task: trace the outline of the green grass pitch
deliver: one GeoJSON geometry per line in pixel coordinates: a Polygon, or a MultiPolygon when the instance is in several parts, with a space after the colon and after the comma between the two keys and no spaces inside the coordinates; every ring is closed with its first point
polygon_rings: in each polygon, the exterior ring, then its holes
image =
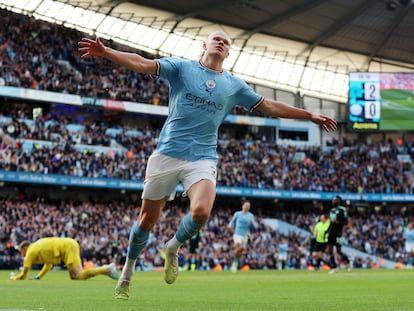
{"type": "Polygon", "coordinates": [[[104,276],[99,276],[86,281],[71,281],[66,271],[51,271],[41,280],[12,281],[8,279],[10,271],[0,271],[0,310],[18,310],[69,311],[146,310],[177,310],[181,311],[190,310],[236,310],[261,310],[336,310],[340,311],[347,310],[353,311],[358,310],[414,310],[414,270],[379,270],[355,270],[350,273],[344,271],[331,275],[324,271],[241,271],[237,273],[225,272],[188,271],[182,272],[174,285],[164,284],[162,272],[136,272],[130,290],[130,299],[126,301],[115,301],[113,294],[116,282],[104,276]]]}
{"type": "Polygon", "coordinates": [[[414,95],[411,91],[395,89],[396,90],[382,90],[381,93],[382,102],[381,106],[380,129],[383,130],[414,130],[414,95]]]}

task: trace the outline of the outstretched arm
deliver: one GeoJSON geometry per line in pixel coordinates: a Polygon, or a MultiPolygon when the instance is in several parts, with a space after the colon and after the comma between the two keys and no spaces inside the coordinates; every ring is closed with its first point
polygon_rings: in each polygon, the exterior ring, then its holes
{"type": "Polygon", "coordinates": [[[46,273],[50,271],[53,266],[52,264],[44,264],[41,270],[35,278],[36,279],[41,279],[46,273]]]}
{"type": "Polygon", "coordinates": [[[272,117],[276,117],[292,119],[298,119],[309,120],[318,125],[322,127],[327,132],[331,131],[335,131],[337,128],[337,122],[330,117],[322,114],[316,113],[303,109],[295,107],[279,101],[272,100],[265,98],[261,104],[257,108],[257,110],[267,115],[272,117]]]}
{"type": "Polygon", "coordinates": [[[11,278],[13,280],[23,280],[27,278],[28,273],[30,269],[28,266],[24,266],[22,271],[18,274],[16,275],[11,278]]]}
{"type": "Polygon", "coordinates": [[[155,74],[157,69],[157,63],[152,59],[148,59],[139,55],[135,53],[128,52],[124,52],[113,49],[104,45],[100,39],[98,37],[94,40],[87,38],[82,38],[78,43],[78,51],[82,53],[81,58],[85,59],[96,56],[97,57],[103,57],[129,69],[134,71],[139,72],[150,74],[155,74]]]}

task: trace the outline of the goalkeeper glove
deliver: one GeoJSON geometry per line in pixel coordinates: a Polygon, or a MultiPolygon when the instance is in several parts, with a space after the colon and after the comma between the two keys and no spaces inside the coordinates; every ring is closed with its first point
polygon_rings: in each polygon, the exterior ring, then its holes
{"type": "Polygon", "coordinates": [[[40,280],[40,277],[38,276],[32,276],[34,277],[30,277],[29,280],[40,280]]]}

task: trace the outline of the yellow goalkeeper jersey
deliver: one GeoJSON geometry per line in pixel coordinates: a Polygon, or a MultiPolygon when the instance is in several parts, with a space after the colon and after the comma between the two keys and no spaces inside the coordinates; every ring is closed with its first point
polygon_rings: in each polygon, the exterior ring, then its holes
{"type": "Polygon", "coordinates": [[[54,265],[58,265],[63,261],[69,270],[81,264],[79,244],[73,239],[69,238],[50,237],[48,238],[43,238],[29,245],[24,260],[22,273],[17,276],[17,278],[22,279],[26,278],[28,272],[31,268],[33,264],[42,264],[44,265],[38,276],[41,277],[49,271],[54,265]]]}

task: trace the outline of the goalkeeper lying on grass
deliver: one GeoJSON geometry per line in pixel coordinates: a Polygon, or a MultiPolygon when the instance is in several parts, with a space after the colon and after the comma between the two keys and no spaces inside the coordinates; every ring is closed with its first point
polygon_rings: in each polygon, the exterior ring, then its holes
{"type": "Polygon", "coordinates": [[[29,271],[33,264],[43,264],[41,271],[35,276],[30,279],[40,280],[54,265],[58,265],[63,261],[67,268],[72,280],[85,280],[100,274],[106,275],[116,280],[118,277],[116,267],[114,263],[102,267],[85,270],[82,269],[79,244],[73,239],[69,238],[49,237],[40,239],[32,244],[28,241],[24,241],[19,244],[19,250],[24,258],[23,269],[19,274],[9,277],[13,280],[22,280],[26,279],[29,271]]]}

